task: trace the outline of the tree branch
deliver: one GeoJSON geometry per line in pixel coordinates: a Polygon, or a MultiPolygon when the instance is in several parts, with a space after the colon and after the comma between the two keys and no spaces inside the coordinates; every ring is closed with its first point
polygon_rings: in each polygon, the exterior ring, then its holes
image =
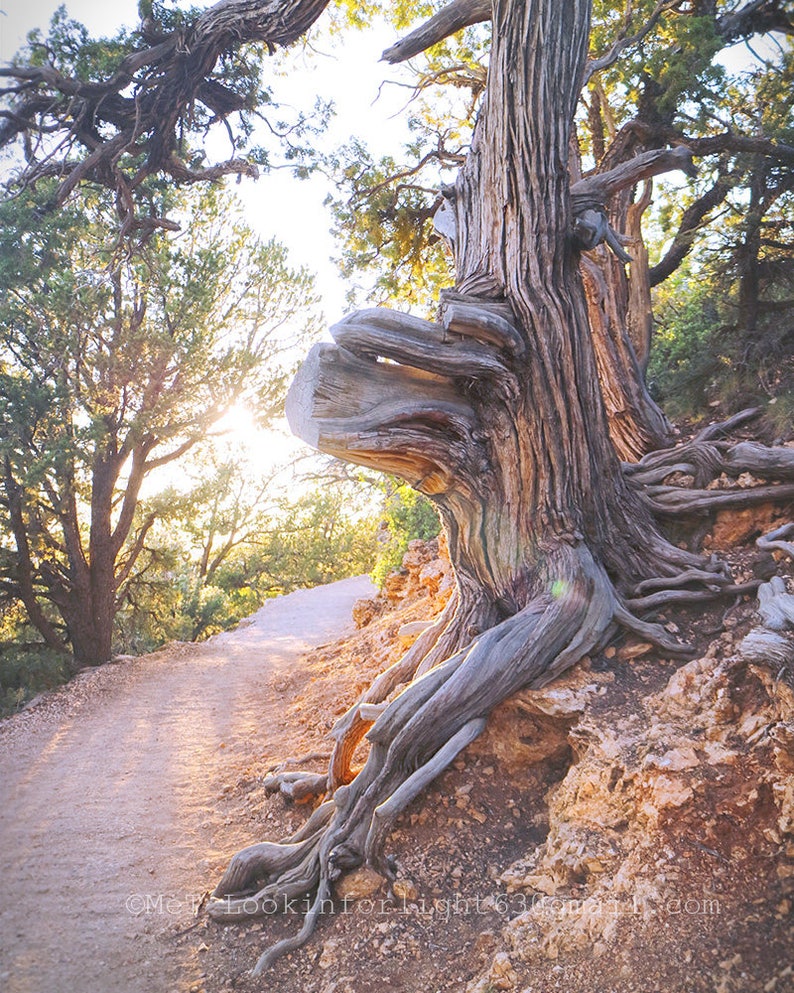
{"type": "Polygon", "coordinates": [[[690,175],[694,174],[691,150],[680,145],[670,149],[655,149],[641,153],[611,169],[602,173],[597,173],[576,182],[570,189],[575,211],[596,205],[603,206],[609,198],[622,189],[633,186],[641,181],[666,172],[679,169],[690,175]]]}
{"type": "Polygon", "coordinates": [[[794,33],[794,18],[790,15],[791,8],[777,0],[753,0],[740,9],[717,19],[717,30],[728,43],[757,34],[761,34],[775,31],[790,34],[794,33]]]}
{"type": "Polygon", "coordinates": [[[478,23],[490,20],[492,16],[492,0],[454,0],[405,37],[383,52],[380,60],[393,64],[405,61],[422,52],[466,27],[478,23]]]}
{"type": "Polygon", "coordinates": [[[585,68],[583,85],[587,84],[594,74],[613,65],[626,49],[641,42],[658,22],[662,14],[667,10],[678,5],[679,0],[659,0],[649,18],[635,34],[630,36],[626,34],[630,17],[631,4],[628,4],[626,22],[623,30],[608,52],[599,58],[587,61],[585,68]]]}
{"type": "Polygon", "coordinates": [[[128,580],[134,566],[144,548],[146,536],[157,519],[156,514],[151,514],[147,518],[140,529],[132,546],[129,551],[127,556],[116,575],[115,581],[117,596],[117,605],[123,597],[121,590],[124,583],[128,580]]]}
{"type": "Polygon", "coordinates": [[[667,279],[678,267],[691,250],[697,233],[709,212],[724,201],[735,183],[735,177],[721,175],[710,189],[684,211],[678,230],[668,250],[659,262],[649,269],[650,286],[655,286],[667,279]]]}
{"type": "MultiPolygon", "coordinates": [[[[123,195],[125,185],[132,191],[149,176],[164,172],[183,182],[210,181],[231,172],[253,174],[254,166],[237,158],[200,171],[190,168],[174,155],[181,141],[182,125],[190,125],[196,103],[202,102],[220,121],[246,105],[244,96],[211,78],[219,59],[249,43],[264,42],[270,50],[291,44],[310,27],[326,7],[329,0],[221,0],[170,35],[148,32],[144,24],[137,37],[145,42],[154,38],[157,42],[125,56],[108,79],[88,79],[65,75],[51,66],[13,65],[0,70],[0,76],[18,81],[25,90],[4,114],[0,127],[0,147],[7,146],[20,135],[36,137],[45,133],[62,135],[71,153],[80,145],[84,153],[58,163],[67,174],[55,196],[55,205],[61,205],[79,183],[89,179],[123,195]],[[124,152],[133,154],[135,174],[124,175],[118,164],[124,152]]],[[[32,150],[19,182],[36,182],[41,165],[32,150]]],[[[53,162],[46,163],[47,175],[53,174],[53,162]]]]}

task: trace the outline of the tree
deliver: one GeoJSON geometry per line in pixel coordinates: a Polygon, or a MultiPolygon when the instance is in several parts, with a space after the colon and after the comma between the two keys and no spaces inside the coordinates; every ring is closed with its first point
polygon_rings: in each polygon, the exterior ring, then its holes
{"type": "Polygon", "coordinates": [[[306,273],[289,270],[285,250],[271,242],[259,243],[240,223],[228,224],[233,211],[229,198],[211,190],[172,204],[189,222],[188,233],[176,239],[161,233],[130,254],[118,248],[115,211],[106,194],[85,192],[55,214],[40,211],[41,186],[34,193],[2,203],[2,280],[5,291],[0,306],[0,515],[13,544],[2,556],[2,587],[23,602],[30,620],[50,647],[70,646],[78,665],[101,663],[111,657],[114,615],[124,604],[148,555],[147,538],[162,509],[140,498],[149,475],[175,462],[204,440],[232,404],[247,398],[265,419],[278,408],[287,372],[281,356],[305,327],[312,283],[306,273]]]}
{"type": "Polygon", "coordinates": [[[0,110],[0,148],[22,148],[17,181],[22,186],[55,177],[48,206],[57,210],[82,183],[96,184],[113,192],[123,235],[147,236],[157,229],[175,229],[177,225],[160,209],[140,209],[165,177],[180,186],[216,181],[228,175],[255,177],[269,162],[267,151],[260,147],[249,148],[253,115],[262,116],[279,141],[285,143],[288,160],[301,156],[300,137],[311,124],[302,116],[288,125],[277,119],[271,122],[262,112],[271,97],[261,86],[260,62],[265,52],[271,53],[299,38],[322,12],[329,0],[227,0],[203,11],[171,9],[164,3],[141,2],[139,27],[110,39],[91,39],[86,29],[59,9],[46,40],[34,31],[27,51],[0,72],[11,83],[0,92],[6,105],[0,110]],[[233,157],[210,164],[199,140],[217,126],[225,126],[232,148],[233,157]],[[237,130],[231,129],[229,118],[238,119],[237,130]]]}
{"type": "MultiPolygon", "coordinates": [[[[689,647],[671,641],[662,628],[635,616],[650,605],[737,590],[725,568],[668,543],[653,518],[654,503],[622,469],[610,439],[579,268],[578,220],[591,225],[586,209],[682,157],[666,150],[646,153],[571,189],[569,162],[573,122],[585,67],[590,10],[588,0],[496,0],[488,83],[468,156],[448,197],[455,213],[456,288],[442,293],[439,324],[380,308],[353,314],[331,329],[336,343],[316,345],[289,391],[287,409],[293,431],[326,453],[400,475],[433,499],[444,522],[457,579],[457,595],[440,619],[337,725],[335,749],[323,787],[328,795],[299,833],[281,845],[257,844],[236,855],[218,886],[209,912],[219,920],[247,916],[286,894],[316,893],[302,931],[264,953],[255,972],[307,939],[338,876],[363,862],[392,877],[382,846],[397,815],[484,728],[490,709],[519,688],[542,685],[608,639],[618,623],[680,655],[689,647]],[[349,762],[365,731],[371,746],[365,766],[356,774],[349,762]]],[[[767,459],[774,472],[792,473],[792,453],[751,450],[749,461],[767,459]]],[[[778,488],[780,498],[794,493],[791,484],[778,488]]]]}
{"type": "MultiPolygon", "coordinates": [[[[677,232],[663,258],[651,268],[641,223],[652,198],[651,170],[642,183],[625,186],[605,203],[593,200],[586,230],[581,215],[578,223],[588,251],[581,259],[597,362],[613,441],[624,460],[636,459],[667,441],[671,427],[644,387],[652,327],[651,288],[675,271],[731,192],[738,206],[750,186],[748,155],[761,156],[769,175],[766,191],[782,190],[778,172],[790,177],[792,149],[788,56],[784,49],[748,79],[728,72],[713,59],[723,48],[766,31],[792,33],[792,19],[778,2],[751,3],[733,11],[725,4],[648,2],[626,4],[625,13],[611,0],[595,5],[593,30],[577,122],[577,138],[569,164],[573,183],[585,173],[606,172],[642,153],[672,144],[695,153],[699,176],[684,156],[676,163],[690,174],[691,193],[685,194],[677,232]],[[609,220],[612,250],[589,240],[609,220]]],[[[457,0],[383,54],[390,64],[423,55],[415,70],[417,94],[427,95],[412,108],[412,124],[416,137],[401,161],[362,162],[361,143],[352,143],[338,161],[341,195],[335,205],[347,268],[376,268],[381,301],[416,299],[416,288],[445,278],[439,268],[438,229],[449,231],[449,211],[436,177],[463,157],[467,143],[468,120],[482,94],[485,76],[482,29],[470,29],[453,39],[446,36],[466,25],[491,20],[491,3],[457,0]],[[458,98],[450,112],[438,91],[468,92],[469,104],[458,98]]],[[[594,190],[590,181],[579,194],[585,202],[594,190]]],[[[397,3],[395,21],[406,16],[397,3]]]]}
{"type": "MultiPolygon", "coordinates": [[[[236,855],[216,890],[208,911],[222,921],[266,913],[273,900],[316,894],[300,933],[263,954],[255,972],[308,938],[339,875],[364,862],[391,876],[383,845],[396,816],[483,729],[491,709],[517,689],[542,685],[608,640],[619,624],[679,655],[689,650],[640,615],[665,603],[697,601],[753,588],[734,585],[726,567],[674,546],[662,535],[655,517],[794,497],[792,450],[714,443],[720,427],[709,429],[687,448],[655,453],[640,463],[622,466],[610,438],[579,267],[580,253],[608,237],[605,199],[687,158],[668,148],[651,149],[572,185],[570,152],[574,117],[585,72],[590,20],[590,0],[495,0],[489,77],[468,155],[447,198],[454,216],[455,288],[442,294],[437,323],[380,308],[353,314],[332,328],[336,343],[316,346],[290,390],[288,409],[294,429],[323,451],[399,475],[434,500],[444,522],[457,578],[457,593],[441,617],[393,668],[382,675],[337,725],[329,772],[318,786],[323,801],[296,835],[279,844],[262,842],[236,855]],[[660,484],[685,465],[701,488],[714,473],[752,471],[781,485],[715,490],[660,484]],[[351,768],[352,754],[366,731],[371,748],[365,765],[357,775],[351,768]]],[[[236,13],[273,13],[275,4],[223,0],[205,24],[236,13]]],[[[469,17],[490,7],[479,0],[459,0],[439,15],[446,33],[462,10],[469,17]]],[[[281,7],[284,23],[307,7],[288,2],[281,7]]],[[[157,120],[145,142],[157,150],[157,120]]],[[[186,74],[195,97],[202,81],[186,74]]],[[[245,41],[246,19],[234,44],[245,41]]]]}

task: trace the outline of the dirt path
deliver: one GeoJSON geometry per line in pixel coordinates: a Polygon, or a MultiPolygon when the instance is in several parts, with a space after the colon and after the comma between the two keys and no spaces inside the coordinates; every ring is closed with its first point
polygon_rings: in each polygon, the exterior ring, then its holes
{"type": "Polygon", "coordinates": [[[271,600],[245,627],[217,637],[200,646],[179,646],[146,658],[114,664],[86,674],[38,706],[0,724],[0,870],[4,888],[0,905],[0,988],[7,993],[161,993],[200,989],[201,949],[177,957],[165,937],[192,925],[194,904],[215,881],[231,850],[252,841],[243,828],[225,819],[217,801],[227,783],[285,757],[282,712],[291,670],[304,651],[340,636],[349,628],[353,601],[372,592],[370,580],[361,577],[271,600]]]}

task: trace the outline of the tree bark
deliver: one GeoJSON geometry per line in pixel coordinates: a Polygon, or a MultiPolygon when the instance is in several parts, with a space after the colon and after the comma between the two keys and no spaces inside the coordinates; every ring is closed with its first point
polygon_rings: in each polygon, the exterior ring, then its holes
{"type": "Polygon", "coordinates": [[[276,896],[317,891],[301,933],[264,953],[255,973],[308,938],[334,878],[363,861],[390,875],[382,846],[397,813],[483,729],[491,708],[522,687],[543,685],[606,639],[619,621],[680,652],[658,627],[634,620],[621,603],[644,579],[680,574],[719,586],[725,578],[662,539],[638,490],[627,484],[609,435],[574,236],[568,154],[588,40],[590,0],[496,0],[489,84],[469,155],[455,185],[457,284],[443,296],[437,324],[386,310],[358,312],[332,328],[335,344],[317,345],[293,382],[286,408],[294,432],[325,452],[400,475],[434,500],[444,520],[458,586],[452,609],[341,723],[327,783],[333,793],[298,834],[281,845],[259,844],[236,855],[216,890],[211,916],[229,920],[255,914],[276,896]],[[347,785],[350,749],[367,727],[371,749],[365,767],[347,785]],[[391,703],[384,696],[416,675],[391,703]]]}
{"type": "MultiPolygon", "coordinates": [[[[735,492],[694,490],[688,506],[679,487],[662,485],[684,456],[698,466],[764,467],[767,476],[794,477],[790,452],[734,448],[724,452],[705,442],[648,457],[638,466],[621,466],[610,437],[581,272],[582,231],[600,239],[598,218],[583,221],[570,188],[570,146],[589,33],[590,0],[495,0],[488,86],[467,159],[449,198],[455,217],[456,286],[443,294],[435,323],[381,308],[352,314],[331,328],[334,343],[316,345],[295,378],[286,403],[292,431],[325,453],[400,475],[434,501],[444,521],[457,583],[456,593],[443,614],[338,722],[328,775],[284,776],[290,796],[325,795],[304,826],[284,842],[254,844],[234,857],[208,904],[211,917],[226,921],[267,914],[274,901],[316,894],[299,933],[267,950],[254,968],[255,975],[308,939],[339,876],[362,863],[394,877],[382,847],[397,816],[484,728],[492,708],[520,689],[542,685],[608,641],[619,624],[675,654],[691,651],[631,611],[748,590],[732,584],[726,567],[671,546],[657,530],[651,508],[670,516],[738,500],[735,492]],[[370,748],[364,768],[354,774],[349,760],[366,733],[370,748]]],[[[634,184],[665,151],[656,149],[598,177],[594,196],[634,184]]],[[[790,499],[794,484],[767,487],[763,499],[790,499]]]]}

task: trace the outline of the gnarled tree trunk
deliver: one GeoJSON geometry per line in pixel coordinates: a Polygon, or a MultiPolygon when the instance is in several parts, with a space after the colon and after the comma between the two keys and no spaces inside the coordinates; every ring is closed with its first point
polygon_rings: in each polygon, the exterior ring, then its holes
{"type": "Polygon", "coordinates": [[[236,856],[216,890],[210,914],[223,920],[263,912],[268,900],[316,891],[315,903],[300,934],[264,953],[256,972],[307,938],[339,873],[365,862],[389,875],[381,847],[398,812],[482,730],[491,709],[519,688],[542,685],[606,639],[619,621],[676,650],[659,628],[633,620],[621,601],[649,579],[659,588],[680,572],[718,587],[728,580],[660,537],[640,490],[626,482],[608,431],[580,271],[568,167],[569,141],[588,42],[590,0],[496,0],[488,87],[469,157],[455,185],[457,287],[443,295],[438,324],[382,309],[354,313],[331,329],[336,343],[316,346],[291,388],[287,411],[294,431],[325,452],[400,475],[436,502],[445,524],[458,587],[453,606],[336,728],[337,746],[326,783],[330,796],[299,833],[282,844],[257,844],[236,856]],[[371,748],[365,767],[355,776],[348,758],[367,728],[371,748]]]}

